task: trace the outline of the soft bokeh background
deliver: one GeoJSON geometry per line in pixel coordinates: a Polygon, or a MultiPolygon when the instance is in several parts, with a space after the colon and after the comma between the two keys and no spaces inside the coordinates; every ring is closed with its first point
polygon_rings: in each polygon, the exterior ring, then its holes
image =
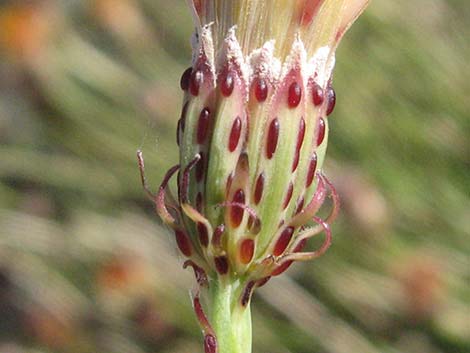
{"type": "MultiPolygon", "coordinates": [[[[107,352],[111,353],[178,352],[202,352],[200,335],[187,292],[194,284],[191,273],[182,269],[171,235],[161,226],[141,188],[134,152],[140,147],[144,150],[148,176],[155,187],[166,169],[177,161],[175,129],[180,107],[179,76],[190,61],[189,37],[193,27],[184,0],[46,0],[42,1],[0,1],[0,352],[107,352]]],[[[325,256],[315,262],[293,266],[286,275],[272,281],[254,296],[254,352],[417,353],[470,353],[470,98],[470,7],[467,0],[375,0],[345,39],[339,51],[334,83],[338,97],[337,109],[332,116],[327,172],[343,197],[343,212],[334,227],[334,245],[325,256]]]]}

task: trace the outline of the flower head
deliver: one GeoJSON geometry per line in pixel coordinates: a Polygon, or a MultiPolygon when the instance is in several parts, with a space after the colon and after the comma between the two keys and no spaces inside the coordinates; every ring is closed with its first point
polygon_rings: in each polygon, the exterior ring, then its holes
{"type": "Polygon", "coordinates": [[[236,280],[243,284],[239,299],[242,305],[247,305],[253,289],[286,270],[293,261],[311,259],[320,255],[329,247],[331,240],[329,225],[337,215],[339,200],[331,184],[321,172],[328,139],[328,117],[332,112],[337,98],[331,84],[336,48],[344,33],[366,6],[368,0],[189,0],[196,28],[193,38],[193,64],[181,77],[181,87],[184,92],[183,107],[177,130],[177,140],[180,150],[180,163],[169,171],[162,184],[157,199],[158,215],[174,230],[179,249],[194,268],[201,284],[206,282],[207,277],[230,281],[236,280]],[[322,231],[326,234],[324,244],[316,251],[302,251],[308,239],[322,231]],[[333,208],[328,218],[323,220],[315,215],[329,193],[333,198],[333,208]],[[168,182],[177,172],[178,196],[172,197],[167,187],[168,182]]]}
{"type": "MultiPolygon", "coordinates": [[[[216,310],[212,313],[213,329],[202,309],[198,295],[194,299],[194,307],[204,332],[206,352],[216,352],[218,346],[228,352],[228,347],[236,347],[233,352],[247,351],[250,328],[247,309],[253,290],[273,276],[281,274],[295,261],[315,258],[324,253],[331,243],[330,224],[338,214],[339,200],[334,188],[321,171],[328,139],[328,117],[334,109],[336,98],[331,82],[336,47],[347,29],[367,5],[367,0],[193,0],[188,2],[192,10],[196,29],[193,39],[192,66],[183,73],[180,86],[184,92],[183,106],[177,129],[177,141],[180,151],[180,163],[168,171],[156,197],[157,210],[162,220],[174,230],[178,247],[187,260],[185,266],[193,266],[199,285],[204,286],[213,283],[211,294],[216,310]],[[303,250],[308,239],[322,232],[326,234],[323,244],[315,251],[303,250]],[[332,198],[332,209],[327,219],[320,219],[316,214],[329,194],[332,198]],[[177,179],[178,196],[172,196],[167,184],[174,175],[177,179]],[[226,322],[231,322],[232,329],[227,330],[226,322]]],[[[144,162],[139,154],[142,172],[144,162]]]]}

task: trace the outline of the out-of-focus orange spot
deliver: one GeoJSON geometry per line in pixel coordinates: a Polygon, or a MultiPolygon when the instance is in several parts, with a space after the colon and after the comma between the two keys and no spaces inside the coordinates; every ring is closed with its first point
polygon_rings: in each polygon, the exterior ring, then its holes
{"type": "Polygon", "coordinates": [[[402,263],[401,268],[398,274],[398,278],[402,287],[404,298],[405,309],[409,316],[415,320],[427,319],[437,308],[444,288],[444,284],[442,268],[439,263],[428,257],[420,255],[402,263]]]}
{"type": "Polygon", "coordinates": [[[50,8],[45,6],[21,4],[23,5],[13,5],[0,7],[0,48],[10,54],[22,58],[27,57],[29,58],[38,55],[45,45],[51,30],[50,12],[50,8]]]}
{"type": "Polygon", "coordinates": [[[94,17],[98,19],[99,22],[113,32],[128,39],[135,39],[135,38],[143,35],[147,35],[143,16],[137,5],[135,0],[90,0],[90,9],[94,17]]]}
{"type": "Polygon", "coordinates": [[[146,262],[133,256],[127,254],[125,255],[117,255],[102,264],[98,269],[96,275],[96,284],[99,295],[105,297],[109,300],[117,295],[126,297],[130,301],[134,298],[153,292],[153,272],[146,262]]]}
{"type": "Polygon", "coordinates": [[[97,283],[100,287],[110,289],[123,289],[130,285],[141,277],[137,264],[128,259],[124,259],[114,258],[108,262],[103,265],[99,270],[97,274],[97,283]]]}
{"type": "Polygon", "coordinates": [[[133,314],[132,318],[136,325],[144,336],[153,341],[156,342],[162,339],[168,339],[168,336],[174,332],[174,327],[172,326],[162,318],[156,305],[154,305],[151,301],[147,300],[143,300],[137,305],[133,314]]]}
{"type": "Polygon", "coordinates": [[[59,320],[57,316],[50,313],[48,311],[37,308],[34,308],[26,314],[26,327],[30,330],[32,337],[40,343],[40,344],[55,350],[58,349],[62,349],[71,344],[74,339],[74,330],[71,324],[65,320],[59,320]]]}
{"type": "Polygon", "coordinates": [[[122,316],[132,316],[137,304],[146,301],[152,302],[155,295],[156,287],[155,278],[155,271],[144,259],[140,258],[135,253],[121,253],[114,256],[98,266],[95,279],[95,285],[97,300],[104,312],[108,312],[122,316]]]}
{"type": "Polygon", "coordinates": [[[333,180],[341,199],[343,207],[347,214],[350,214],[351,219],[365,234],[374,235],[375,239],[381,239],[377,236],[383,233],[390,222],[390,217],[387,201],[376,186],[359,170],[353,167],[344,167],[334,171],[333,180]]]}

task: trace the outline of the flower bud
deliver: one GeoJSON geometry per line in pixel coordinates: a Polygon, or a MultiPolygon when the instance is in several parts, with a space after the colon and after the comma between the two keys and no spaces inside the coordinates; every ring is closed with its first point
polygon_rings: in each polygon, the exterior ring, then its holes
{"type": "Polygon", "coordinates": [[[293,261],[312,259],[324,253],[331,243],[330,224],[337,215],[339,200],[333,187],[322,172],[328,137],[328,118],[336,104],[336,96],[331,84],[337,44],[347,29],[365,7],[367,0],[285,0],[260,1],[195,0],[190,2],[196,25],[196,32],[193,38],[193,64],[181,77],[181,87],[184,92],[183,107],[177,130],[177,140],[180,151],[180,163],[169,171],[162,184],[157,199],[157,210],[163,221],[174,230],[178,247],[201,278],[238,279],[246,285],[240,296],[241,306],[247,305],[254,288],[265,283],[269,278],[285,271],[293,261]],[[326,235],[323,243],[317,251],[302,251],[308,239],[323,231],[326,235]],[[315,215],[328,195],[332,196],[333,210],[324,221],[315,215]],[[167,182],[177,173],[178,196],[173,198],[169,193],[167,182]]]}

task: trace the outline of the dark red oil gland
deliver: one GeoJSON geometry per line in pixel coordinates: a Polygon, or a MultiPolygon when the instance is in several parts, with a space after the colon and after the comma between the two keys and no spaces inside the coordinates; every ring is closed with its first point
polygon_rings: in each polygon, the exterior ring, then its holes
{"type": "Polygon", "coordinates": [[[292,171],[296,170],[298,166],[300,158],[300,151],[304,140],[305,132],[305,120],[301,117],[299,128],[295,153],[294,155],[294,159],[292,167],[292,171]]]}
{"type": "Polygon", "coordinates": [[[219,274],[224,275],[228,273],[229,267],[228,261],[226,256],[220,256],[214,258],[214,262],[216,269],[219,274]]]}
{"type": "Polygon", "coordinates": [[[289,244],[294,232],[294,228],[292,227],[288,227],[283,230],[274,248],[273,253],[274,256],[279,256],[284,253],[284,252],[289,244]]]}
{"type": "MultiPolygon", "coordinates": [[[[183,181],[181,176],[182,174],[180,169],[177,174],[177,191],[178,201],[180,201],[181,203],[183,196],[183,181]]],[[[170,207],[169,211],[171,209],[170,207]]]]}
{"type": "Polygon", "coordinates": [[[177,143],[179,147],[181,140],[180,142],[181,135],[183,135],[185,130],[186,116],[189,102],[186,102],[183,106],[180,118],[178,121],[177,130],[176,134],[177,142],[177,143]]]}
{"type": "Polygon", "coordinates": [[[318,124],[317,139],[317,146],[321,145],[322,141],[323,142],[325,135],[325,130],[326,128],[324,119],[321,117],[320,116],[318,124]]]}
{"type": "Polygon", "coordinates": [[[228,195],[230,191],[231,186],[233,181],[234,174],[233,172],[229,174],[227,178],[226,185],[226,194],[228,195]]]}
{"type": "Polygon", "coordinates": [[[254,93],[257,101],[260,102],[264,102],[267,98],[268,92],[268,88],[266,80],[263,78],[259,78],[254,81],[254,93]]]}
{"type": "Polygon", "coordinates": [[[317,154],[314,152],[311,158],[307,175],[306,186],[307,188],[311,186],[312,183],[314,178],[317,165],[317,154]]]}
{"type": "Polygon", "coordinates": [[[203,223],[199,222],[197,223],[197,227],[199,238],[200,243],[203,247],[207,247],[209,240],[208,232],[207,228],[203,223]]]}
{"type": "Polygon", "coordinates": [[[224,70],[221,75],[220,85],[220,89],[223,96],[228,97],[232,94],[234,87],[235,76],[233,71],[229,70],[224,70]]]}
{"type": "Polygon", "coordinates": [[[201,192],[198,192],[196,196],[196,209],[198,212],[202,212],[203,206],[203,197],[201,192]]]}
{"type": "Polygon", "coordinates": [[[189,88],[191,76],[192,69],[193,68],[189,67],[183,73],[180,80],[180,86],[183,91],[185,91],[189,88]]]}
{"type": "Polygon", "coordinates": [[[180,118],[181,122],[181,126],[180,127],[182,132],[184,133],[185,129],[186,116],[189,103],[190,102],[186,102],[183,106],[180,118]]]}
{"type": "Polygon", "coordinates": [[[292,260],[288,260],[290,261],[286,261],[276,268],[271,274],[273,276],[277,276],[281,274],[287,270],[293,262],[292,260]]]}
{"type": "Polygon", "coordinates": [[[197,162],[196,167],[196,172],[195,170],[196,176],[196,180],[197,182],[201,182],[203,180],[205,168],[205,157],[204,153],[200,152],[200,160],[197,162]]]}
{"type": "Polygon", "coordinates": [[[271,121],[268,132],[266,148],[266,154],[268,159],[271,159],[276,150],[278,142],[280,127],[279,120],[276,118],[271,121]]]}
{"type": "Polygon", "coordinates": [[[329,116],[333,111],[335,107],[336,101],[336,94],[333,88],[331,86],[326,89],[326,98],[327,102],[326,115],[329,116]]]}
{"type": "Polygon", "coordinates": [[[302,239],[296,246],[293,251],[294,252],[298,252],[302,251],[305,246],[307,243],[307,239],[302,239]]]}
{"type": "Polygon", "coordinates": [[[313,83],[312,90],[312,100],[315,106],[317,106],[321,105],[324,101],[324,92],[320,85],[316,83],[313,83]]]}
{"type": "Polygon", "coordinates": [[[269,276],[261,279],[257,282],[257,286],[258,288],[263,286],[269,281],[271,277],[269,276]]]}
{"type": "Polygon", "coordinates": [[[197,133],[197,143],[200,144],[204,143],[208,134],[209,126],[210,115],[210,111],[208,108],[204,108],[201,112],[198,120],[197,133]]]}
{"type": "Polygon", "coordinates": [[[304,206],[304,197],[300,197],[302,198],[298,199],[295,211],[295,215],[301,212],[304,206]]]}
{"type": "Polygon", "coordinates": [[[294,158],[292,166],[292,172],[293,172],[297,169],[300,159],[300,151],[296,150],[294,156],[294,158]]]}
{"type": "Polygon", "coordinates": [[[255,245],[254,240],[250,239],[244,239],[240,244],[239,251],[239,255],[241,263],[245,265],[249,263],[252,259],[254,254],[254,249],[255,245]]]}
{"type": "Polygon", "coordinates": [[[304,118],[301,118],[299,125],[298,139],[297,142],[297,148],[299,151],[303,143],[305,134],[305,122],[304,118]]]}
{"type": "Polygon", "coordinates": [[[203,81],[203,72],[200,70],[196,70],[191,73],[191,75],[189,83],[189,87],[190,93],[194,96],[198,96],[200,87],[203,81]]]}
{"type": "Polygon", "coordinates": [[[212,335],[211,334],[207,334],[204,338],[204,345],[205,353],[217,353],[217,342],[216,338],[212,335]]]}
{"type": "Polygon", "coordinates": [[[241,119],[238,115],[237,117],[232,124],[232,126],[229,138],[229,142],[228,147],[230,152],[234,152],[237,147],[239,143],[241,132],[242,123],[241,119]]]}
{"type": "Polygon", "coordinates": [[[218,226],[217,226],[213,232],[212,243],[215,247],[220,247],[221,245],[222,236],[225,231],[225,226],[226,225],[222,224],[218,226]]]}
{"type": "MultiPolygon", "coordinates": [[[[277,276],[283,273],[284,272],[292,265],[293,261],[286,261],[276,268],[271,274],[273,276],[277,276]]],[[[294,252],[299,252],[303,249],[306,244],[306,239],[303,239],[303,240],[299,242],[299,244],[295,247],[294,252]]]]}
{"type": "Polygon", "coordinates": [[[247,224],[247,228],[250,229],[251,229],[251,228],[253,225],[255,219],[251,214],[248,218],[247,224]]]}
{"type": "Polygon", "coordinates": [[[260,201],[262,197],[264,188],[265,180],[265,178],[264,173],[261,173],[258,177],[256,183],[254,197],[254,202],[256,205],[259,204],[260,201]]]}
{"type": "Polygon", "coordinates": [[[240,173],[248,173],[249,171],[249,163],[248,154],[245,152],[240,155],[240,156],[237,163],[236,170],[240,173]]]}
{"type": "MultiPolygon", "coordinates": [[[[231,226],[235,228],[239,226],[243,218],[244,213],[244,209],[242,207],[238,206],[231,206],[230,211],[231,226]]],[[[236,203],[244,204],[245,202],[245,194],[243,190],[242,189],[238,189],[235,193],[233,197],[233,202],[236,203]]]]}
{"type": "Polygon", "coordinates": [[[293,191],[293,185],[292,181],[289,185],[287,192],[287,193],[284,200],[283,209],[287,208],[287,207],[289,204],[292,197],[293,191]]]}
{"type": "Polygon", "coordinates": [[[247,306],[251,298],[251,296],[254,286],[257,283],[254,281],[250,281],[247,285],[244,290],[241,298],[241,302],[242,306],[247,306]]]}
{"type": "Polygon", "coordinates": [[[258,234],[261,230],[261,220],[258,218],[254,218],[253,216],[253,220],[251,224],[248,228],[250,231],[250,233],[255,235],[258,234]]]}
{"type": "Polygon", "coordinates": [[[301,100],[302,94],[302,90],[300,86],[297,82],[293,82],[289,87],[288,94],[288,105],[290,108],[294,108],[298,106],[301,100]]]}
{"type": "Polygon", "coordinates": [[[187,235],[183,231],[179,230],[175,230],[175,234],[177,245],[179,249],[185,256],[190,257],[192,252],[191,247],[190,241],[187,235]]]}
{"type": "Polygon", "coordinates": [[[180,140],[181,128],[181,124],[182,120],[180,119],[179,119],[177,124],[176,135],[176,140],[178,147],[180,144],[180,140]]]}

